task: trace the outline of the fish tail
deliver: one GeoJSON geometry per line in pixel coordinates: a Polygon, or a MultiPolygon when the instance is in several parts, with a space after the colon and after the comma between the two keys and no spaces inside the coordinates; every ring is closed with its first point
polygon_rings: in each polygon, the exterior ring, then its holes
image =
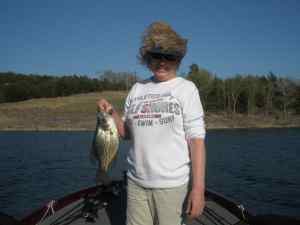
{"type": "Polygon", "coordinates": [[[105,170],[100,169],[97,171],[96,178],[96,184],[99,185],[103,185],[107,186],[108,185],[112,182],[110,178],[107,173],[108,172],[103,171],[105,170]]]}

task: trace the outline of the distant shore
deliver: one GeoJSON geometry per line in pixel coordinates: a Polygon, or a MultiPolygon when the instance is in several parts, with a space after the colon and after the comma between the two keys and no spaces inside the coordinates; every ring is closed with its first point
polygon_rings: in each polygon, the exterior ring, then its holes
{"type": "MultiPolygon", "coordinates": [[[[126,96],[127,92],[114,92],[91,93],[68,96],[68,97],[47,98],[35,99],[13,103],[4,103],[0,104],[0,130],[3,131],[64,131],[91,131],[95,129],[96,120],[95,116],[96,110],[96,102],[99,98],[104,97],[114,104],[118,112],[122,112],[122,106],[126,96]]],[[[224,113],[206,113],[205,119],[207,129],[224,129],[247,128],[277,128],[300,127],[300,116],[290,115],[288,119],[276,118],[275,116],[251,115],[238,114],[229,116],[224,113]]]]}

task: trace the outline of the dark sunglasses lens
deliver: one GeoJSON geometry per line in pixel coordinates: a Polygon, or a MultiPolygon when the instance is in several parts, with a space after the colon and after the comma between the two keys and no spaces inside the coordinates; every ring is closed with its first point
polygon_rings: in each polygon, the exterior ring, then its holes
{"type": "Polygon", "coordinates": [[[179,58],[173,55],[165,54],[150,54],[150,57],[155,60],[164,60],[171,61],[175,61],[179,58]]]}
{"type": "Polygon", "coordinates": [[[164,57],[160,54],[150,54],[150,57],[153,59],[158,60],[162,60],[163,58],[164,57]]]}
{"type": "Polygon", "coordinates": [[[171,61],[175,61],[179,58],[173,55],[166,55],[164,56],[166,60],[171,61]]]}

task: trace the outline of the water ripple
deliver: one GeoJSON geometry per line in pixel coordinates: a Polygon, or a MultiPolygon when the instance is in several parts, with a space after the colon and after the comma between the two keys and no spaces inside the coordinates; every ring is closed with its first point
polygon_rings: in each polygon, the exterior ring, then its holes
{"type": "MultiPolygon", "coordinates": [[[[298,171],[300,171],[300,129],[255,129],[253,130],[223,130],[217,131],[209,130],[207,137],[207,186],[242,203],[249,209],[256,213],[271,213],[295,216],[299,214],[300,208],[300,177],[298,171]]],[[[1,211],[19,218],[53,199],[61,197],[68,193],[90,186],[94,184],[96,166],[90,163],[88,154],[92,138],[92,132],[0,132],[0,199],[1,211]]],[[[125,158],[129,143],[123,142],[121,148],[120,155],[110,174],[115,178],[122,178],[122,172],[126,169],[125,158]]]]}

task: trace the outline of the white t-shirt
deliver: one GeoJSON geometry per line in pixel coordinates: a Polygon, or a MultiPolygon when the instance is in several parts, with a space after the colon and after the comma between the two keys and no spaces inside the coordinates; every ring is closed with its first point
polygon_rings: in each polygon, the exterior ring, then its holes
{"type": "Polygon", "coordinates": [[[192,138],[205,138],[205,129],[203,108],[199,96],[198,90],[192,82],[180,77],[177,77],[170,80],[162,82],[156,82],[151,78],[145,81],[137,83],[133,86],[126,99],[124,116],[129,128],[131,134],[132,144],[128,154],[127,160],[129,165],[128,176],[142,186],[150,188],[164,188],[180,186],[184,184],[189,180],[190,172],[190,159],[187,141],[192,138]]]}

